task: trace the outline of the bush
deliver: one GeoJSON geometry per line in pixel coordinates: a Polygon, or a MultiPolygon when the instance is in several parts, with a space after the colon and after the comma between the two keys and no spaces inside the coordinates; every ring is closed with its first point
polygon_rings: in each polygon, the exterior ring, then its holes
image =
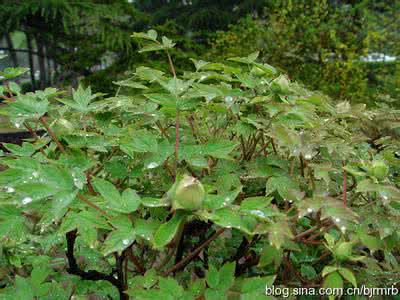
{"type": "Polygon", "coordinates": [[[278,0],[268,4],[265,10],[265,16],[254,19],[249,17],[231,26],[227,32],[219,31],[211,42],[212,48],[211,54],[223,57],[244,55],[245,51],[261,50],[261,59],[283,70],[291,76],[291,78],[302,82],[310,89],[320,90],[332,97],[354,101],[367,98],[367,82],[366,73],[359,62],[360,58],[367,55],[372,38],[368,34],[368,24],[365,20],[366,8],[360,1],[352,4],[342,4],[324,0],[319,2],[278,0]]]}
{"type": "Polygon", "coordinates": [[[167,38],[158,39],[155,31],[133,34],[144,43],[142,51],[165,51],[172,75],[147,67],[139,67],[130,79],[114,82],[120,87],[114,97],[80,87],[69,96],[53,88],[25,94],[10,79],[23,73],[25,69],[9,69],[0,73],[4,84],[0,93],[6,104],[0,110],[18,127],[26,127],[34,136],[20,145],[2,144],[8,150],[1,155],[0,189],[1,281],[3,299],[65,299],[95,295],[100,298],[141,299],[264,299],[266,286],[296,287],[303,286],[341,287],[363,285],[390,286],[398,275],[400,193],[398,189],[399,113],[386,104],[374,110],[366,110],[365,106],[333,101],[321,94],[310,92],[269,65],[257,63],[257,53],[216,63],[193,59],[195,70],[176,75],[170,52],[175,44],[167,38]],[[38,137],[34,130],[44,129],[46,134],[38,137]]]}

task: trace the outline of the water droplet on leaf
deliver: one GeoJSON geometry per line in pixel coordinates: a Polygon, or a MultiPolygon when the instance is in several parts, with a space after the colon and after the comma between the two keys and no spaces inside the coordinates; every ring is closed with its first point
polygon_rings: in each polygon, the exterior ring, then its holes
{"type": "Polygon", "coordinates": [[[31,203],[33,199],[30,197],[25,197],[24,199],[23,197],[22,204],[25,205],[26,205],[30,203],[30,201],[31,203]]]}
{"type": "Polygon", "coordinates": [[[11,193],[15,192],[15,189],[12,187],[6,187],[6,191],[7,193],[11,193]]]}
{"type": "Polygon", "coordinates": [[[155,162],[150,162],[146,167],[147,169],[151,169],[155,168],[159,166],[159,164],[155,162]]]}

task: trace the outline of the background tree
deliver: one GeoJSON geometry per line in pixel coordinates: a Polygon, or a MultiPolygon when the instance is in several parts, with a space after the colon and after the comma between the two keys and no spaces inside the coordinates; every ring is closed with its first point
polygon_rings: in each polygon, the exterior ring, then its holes
{"type": "MultiPolygon", "coordinates": [[[[89,75],[104,65],[104,61],[110,61],[110,51],[114,54],[112,62],[122,60],[131,52],[132,46],[129,36],[134,28],[134,20],[140,16],[131,4],[124,1],[68,1],[64,0],[44,1],[6,1],[0,4],[0,20],[2,27],[0,34],[6,36],[10,53],[14,53],[22,49],[14,49],[9,37],[12,32],[19,31],[25,33],[27,49],[23,49],[29,56],[32,80],[37,67],[40,75],[38,82],[38,87],[44,87],[54,79],[58,82],[76,82],[79,77],[89,75]],[[33,62],[37,57],[37,65],[33,62]],[[54,70],[56,75],[51,74],[54,70]]],[[[35,80],[31,83],[35,87],[35,80]]]]}

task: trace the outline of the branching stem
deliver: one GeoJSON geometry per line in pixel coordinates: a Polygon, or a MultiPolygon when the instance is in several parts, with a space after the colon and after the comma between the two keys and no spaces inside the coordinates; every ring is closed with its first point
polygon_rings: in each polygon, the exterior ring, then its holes
{"type": "Polygon", "coordinates": [[[196,257],[198,256],[200,252],[219,236],[225,231],[225,228],[220,228],[222,229],[217,230],[214,234],[202,243],[195,249],[191,252],[183,259],[173,266],[167,270],[163,272],[163,276],[167,276],[169,273],[174,272],[184,267],[191,261],[196,257]]]}

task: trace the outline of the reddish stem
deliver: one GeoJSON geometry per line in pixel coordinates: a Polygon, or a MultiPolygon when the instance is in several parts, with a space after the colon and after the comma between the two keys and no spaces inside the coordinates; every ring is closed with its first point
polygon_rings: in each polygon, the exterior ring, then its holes
{"type": "MultiPolygon", "coordinates": [[[[34,138],[38,140],[39,138],[36,132],[30,127],[28,123],[24,123],[25,128],[27,128],[30,133],[34,138]]],[[[46,155],[46,154],[43,149],[44,148],[40,148],[39,150],[45,157],[46,155]]]]}
{"type": "Polygon", "coordinates": [[[209,238],[205,241],[198,247],[190,253],[183,259],[173,266],[164,272],[163,271],[163,276],[167,276],[168,274],[177,270],[183,267],[193,259],[206,247],[214,240],[219,236],[225,231],[225,228],[222,228],[217,231],[209,238]]]}
{"type": "Polygon", "coordinates": [[[86,174],[86,176],[88,189],[90,193],[90,194],[95,195],[96,195],[96,193],[93,186],[91,182],[91,175],[88,171],[86,174]]]}
{"type": "Polygon", "coordinates": [[[345,163],[346,162],[342,161],[343,173],[343,200],[344,206],[347,206],[347,173],[345,169],[344,170],[345,164],[345,163]]]}
{"type": "Polygon", "coordinates": [[[175,134],[175,141],[174,154],[175,158],[174,165],[174,179],[176,179],[177,174],[177,170],[179,155],[179,131],[180,123],[179,116],[179,112],[177,109],[176,115],[175,134]]]}
{"type": "Polygon", "coordinates": [[[45,127],[45,128],[53,140],[56,144],[59,149],[62,153],[66,153],[66,151],[64,147],[60,142],[53,131],[51,129],[48,125],[44,116],[40,117],[40,119],[41,124],[45,127]]]}
{"type": "Polygon", "coordinates": [[[146,271],[144,267],[142,265],[136,256],[134,255],[132,247],[127,251],[127,252],[130,259],[132,261],[136,268],[139,273],[144,274],[146,271]]]}

